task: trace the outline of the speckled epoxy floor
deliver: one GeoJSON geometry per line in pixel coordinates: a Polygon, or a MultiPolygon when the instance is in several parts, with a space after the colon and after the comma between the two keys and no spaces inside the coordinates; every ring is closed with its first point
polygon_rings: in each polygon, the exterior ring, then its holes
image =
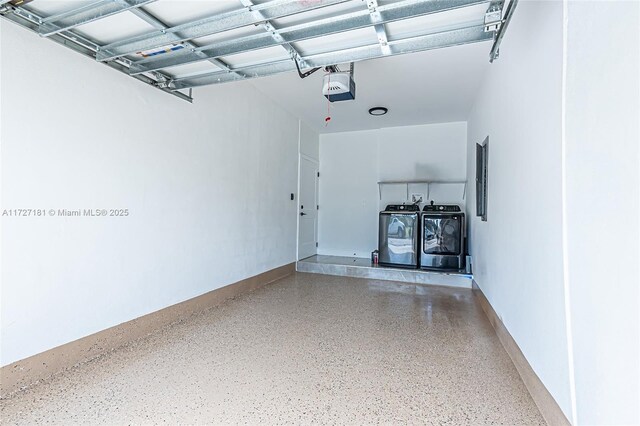
{"type": "Polygon", "coordinates": [[[200,314],[30,388],[1,403],[1,424],[344,424],[531,425],[545,424],[525,387],[470,290],[297,273],[278,282],[200,314]]]}

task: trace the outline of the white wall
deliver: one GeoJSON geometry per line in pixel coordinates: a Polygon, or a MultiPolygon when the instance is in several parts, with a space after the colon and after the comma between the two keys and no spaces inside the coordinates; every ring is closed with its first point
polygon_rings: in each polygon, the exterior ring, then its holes
{"type": "MultiPolygon", "coordinates": [[[[520,2],[502,46],[501,58],[491,66],[469,118],[468,175],[471,183],[475,174],[475,144],[490,135],[488,222],[471,220],[470,247],[474,260],[474,277],[532,366],[572,423],[588,425],[636,424],[640,422],[639,280],[639,139],[640,94],[639,79],[640,8],[637,2],[520,2]],[[604,33],[593,28],[608,28],[604,33]]],[[[471,213],[475,207],[475,193],[471,191],[467,208],[471,213]]]]}
{"type": "Polygon", "coordinates": [[[319,161],[319,134],[303,121],[300,121],[300,146],[299,148],[300,154],[304,155],[312,159],[319,161]]]}
{"type": "Polygon", "coordinates": [[[129,208],[130,216],[112,218],[2,217],[2,366],[23,358],[295,260],[296,202],[289,199],[297,184],[298,121],[248,85],[232,84],[194,90],[194,105],[151,88],[4,21],[1,25],[2,85],[2,209],[34,208],[49,209],[129,208]]]}
{"type": "MultiPolygon", "coordinates": [[[[400,127],[366,131],[325,134],[320,135],[320,167],[319,254],[345,256],[368,257],[378,244],[378,213],[386,204],[408,202],[405,185],[384,187],[380,201],[377,182],[383,180],[398,180],[443,179],[464,181],[466,177],[466,122],[400,127]]],[[[431,198],[438,202],[447,202],[463,204],[463,185],[433,186],[431,190],[431,198]]],[[[408,191],[426,194],[427,189],[424,185],[412,185],[408,191]]]]}
{"type": "Polygon", "coordinates": [[[468,203],[470,250],[473,257],[474,278],[517,343],[532,367],[558,403],[567,417],[571,419],[571,399],[568,348],[564,304],[562,249],[562,195],[561,176],[563,25],[563,8],[561,2],[529,2],[520,2],[502,44],[500,57],[489,69],[468,120],[467,168],[470,188],[474,188],[475,170],[475,145],[489,136],[488,221],[483,223],[475,216],[475,189],[470,190],[468,203]]]}
{"type": "Polygon", "coordinates": [[[592,2],[570,1],[568,5],[566,74],[566,152],[567,264],[570,292],[574,355],[577,414],[577,423],[585,425],[604,424],[640,424],[640,305],[639,195],[640,97],[640,2],[592,2]],[[607,28],[605,35],[593,28],[607,28]]]}

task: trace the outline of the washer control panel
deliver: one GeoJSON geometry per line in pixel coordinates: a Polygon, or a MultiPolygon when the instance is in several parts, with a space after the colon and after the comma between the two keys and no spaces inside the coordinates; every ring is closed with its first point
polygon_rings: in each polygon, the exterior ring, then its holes
{"type": "Polygon", "coordinates": [[[387,205],[385,211],[401,211],[414,212],[418,212],[420,211],[419,206],[415,205],[407,205],[401,204],[403,205],[387,205]]]}

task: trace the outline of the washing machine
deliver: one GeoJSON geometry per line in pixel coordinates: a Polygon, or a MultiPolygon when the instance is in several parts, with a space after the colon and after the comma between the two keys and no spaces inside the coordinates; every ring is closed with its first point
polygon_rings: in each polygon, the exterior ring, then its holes
{"type": "Polygon", "coordinates": [[[380,212],[379,217],[379,264],[383,265],[410,268],[418,268],[419,246],[420,210],[418,205],[386,205],[385,210],[380,212]]]}
{"type": "Polygon", "coordinates": [[[421,216],[421,231],[420,268],[425,269],[456,270],[462,270],[465,266],[465,252],[466,230],[465,216],[458,205],[436,205],[432,204],[424,207],[421,216]]]}

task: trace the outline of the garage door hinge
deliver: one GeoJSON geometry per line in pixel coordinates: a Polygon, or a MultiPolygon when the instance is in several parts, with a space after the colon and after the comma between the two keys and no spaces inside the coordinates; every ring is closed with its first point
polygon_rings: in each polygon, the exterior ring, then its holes
{"type": "Polygon", "coordinates": [[[318,171],[317,173],[317,177],[320,177],[320,173],[318,171]]]}
{"type": "Polygon", "coordinates": [[[318,242],[316,242],[316,247],[318,247],[318,242]]]}
{"type": "Polygon", "coordinates": [[[317,210],[319,210],[319,205],[317,205],[317,210]]]}

